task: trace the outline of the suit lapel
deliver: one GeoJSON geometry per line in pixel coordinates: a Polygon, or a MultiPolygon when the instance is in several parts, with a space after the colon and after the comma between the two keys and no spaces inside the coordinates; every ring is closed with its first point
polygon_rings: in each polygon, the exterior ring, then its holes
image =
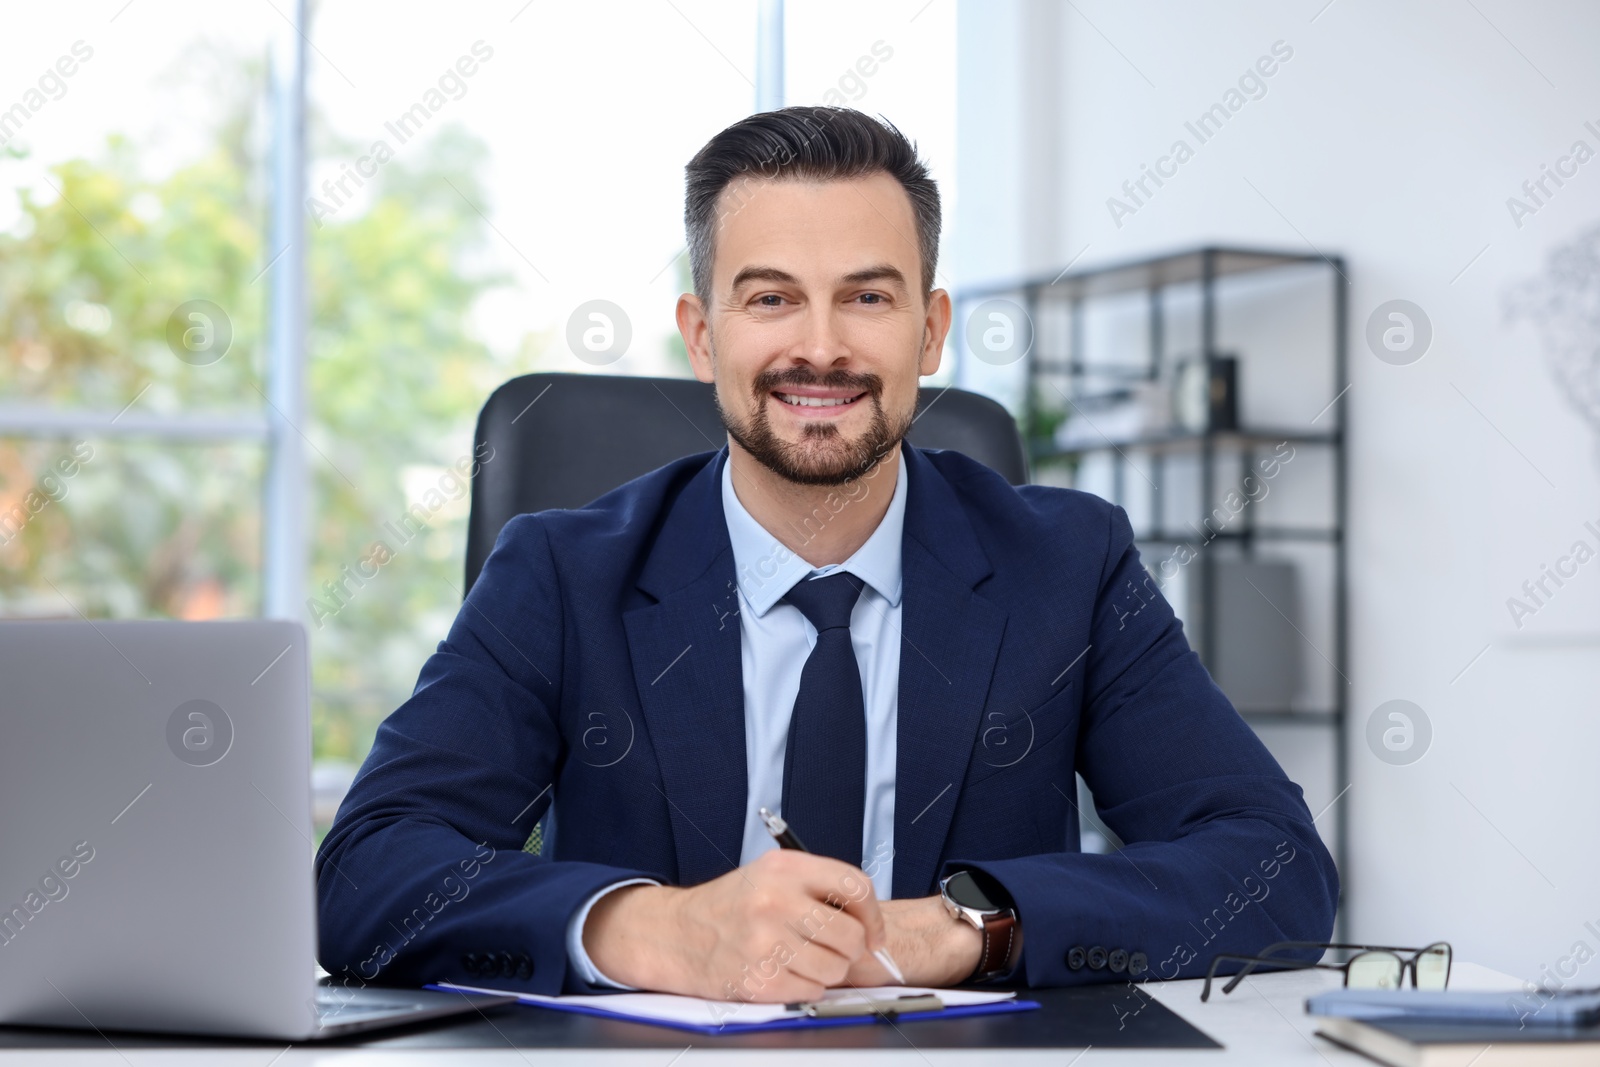
{"type": "Polygon", "coordinates": [[[624,620],[637,690],[658,764],[678,862],[679,884],[694,885],[738,866],[748,788],[746,766],[740,629],[732,552],[721,507],[720,482],[726,448],[693,477],[671,508],[637,584],[658,602],[625,613],[624,620]]]}
{"type": "Polygon", "coordinates": [[[930,892],[977,735],[1006,620],[1005,612],[972,591],[992,570],[956,496],[944,478],[918,450],[906,444],[908,489],[902,557],[903,602],[897,722],[894,887],[896,897],[921,896],[930,892]]]}

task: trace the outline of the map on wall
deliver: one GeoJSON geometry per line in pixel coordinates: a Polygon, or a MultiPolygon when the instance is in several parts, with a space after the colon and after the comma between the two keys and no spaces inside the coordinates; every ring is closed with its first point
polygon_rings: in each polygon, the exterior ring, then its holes
{"type": "Polygon", "coordinates": [[[1600,225],[1595,226],[1549,252],[1543,274],[1513,291],[1507,303],[1510,315],[1537,327],[1554,376],[1564,395],[1596,433],[1597,458],[1600,458],[1600,225]]]}
{"type": "MultiPolygon", "coordinates": [[[[1557,395],[1590,429],[1586,444],[1595,471],[1600,471],[1600,224],[1596,224],[1559,243],[1546,254],[1543,271],[1508,290],[1504,304],[1507,320],[1533,328],[1557,395]]],[[[1600,628],[1600,618],[1593,609],[1600,596],[1600,497],[1581,501],[1581,518],[1564,531],[1540,531],[1540,541],[1548,541],[1548,557],[1527,565],[1520,588],[1506,588],[1506,609],[1502,616],[1503,632],[1555,636],[1558,632],[1591,634],[1600,628]]]]}

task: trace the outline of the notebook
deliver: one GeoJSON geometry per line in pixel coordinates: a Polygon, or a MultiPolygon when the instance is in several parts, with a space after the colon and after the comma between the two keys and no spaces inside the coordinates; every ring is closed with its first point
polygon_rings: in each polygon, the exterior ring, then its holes
{"type": "Polygon", "coordinates": [[[941,1009],[891,1012],[895,1022],[1038,1010],[1039,1002],[1020,1000],[1011,991],[981,991],[891,986],[828,990],[820,1002],[832,1009],[859,1007],[863,1013],[812,1017],[803,1006],[768,1003],[741,1003],[660,993],[631,993],[549,996],[513,991],[500,992],[452,983],[440,983],[427,988],[451,992],[516,996],[521,1003],[548,1009],[596,1015],[709,1034],[720,1034],[866,1024],[885,1020],[885,1012],[871,1012],[869,1002],[892,1003],[902,998],[937,997],[941,1009]]]}
{"type": "Polygon", "coordinates": [[[1557,1067],[1561,1065],[1592,1065],[1600,1063],[1600,1027],[1579,1028],[1563,1026],[1519,1027],[1514,1023],[1452,1023],[1414,1018],[1358,1019],[1332,1016],[1319,1020],[1317,1034],[1392,1067],[1557,1067]]]}
{"type": "Polygon", "coordinates": [[[1462,1023],[1506,1023],[1534,1027],[1556,1026],[1583,1027],[1600,1024],[1600,990],[1584,989],[1541,990],[1529,989],[1521,992],[1456,990],[1444,991],[1421,991],[1409,989],[1368,990],[1344,988],[1321,993],[1306,999],[1306,1011],[1312,1015],[1339,1016],[1368,1020],[1400,1017],[1462,1023]]]}

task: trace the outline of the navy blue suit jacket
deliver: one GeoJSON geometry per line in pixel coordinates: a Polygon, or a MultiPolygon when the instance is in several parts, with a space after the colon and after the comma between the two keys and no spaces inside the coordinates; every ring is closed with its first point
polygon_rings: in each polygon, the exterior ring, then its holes
{"type": "MultiPolygon", "coordinates": [[[[1277,940],[1324,940],[1332,929],[1338,878],[1300,794],[1208,675],[1140,562],[1124,511],[1088,493],[1040,486],[1014,487],[968,456],[906,445],[908,495],[903,538],[903,637],[899,681],[893,886],[897,897],[927,896],[950,868],[978,867],[1002,883],[1020,910],[1025,945],[1019,980],[1043,986],[1122,978],[1143,962],[1142,979],[1195,976],[1218,951],[1251,952],[1277,940]],[[1113,855],[1081,854],[1074,771],[1087,779],[1103,821],[1127,844],[1113,855]],[[1110,964],[1087,966],[1073,948],[1106,948],[1110,964]]],[[[596,889],[632,875],[692,886],[737,867],[747,793],[738,600],[718,481],[728,449],[675,461],[578,509],[522,515],[507,524],[446,638],[425,664],[413,695],[386,720],[317,858],[321,963],[347,982],[461,981],[550,993],[587,988],[568,966],[564,939],[570,915],[596,889]],[[531,827],[555,801],[553,848],[540,857],[521,851],[531,827]]]]}

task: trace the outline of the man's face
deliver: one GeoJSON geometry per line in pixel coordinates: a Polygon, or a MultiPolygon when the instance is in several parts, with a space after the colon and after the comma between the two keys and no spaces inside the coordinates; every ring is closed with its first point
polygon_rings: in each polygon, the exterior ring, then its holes
{"type": "Polygon", "coordinates": [[[781,477],[802,484],[837,485],[864,473],[902,439],[914,415],[919,376],[936,371],[949,321],[949,301],[942,289],[925,301],[912,205],[901,185],[886,173],[858,179],[835,181],[736,179],[721,196],[709,308],[690,295],[680,299],[679,321],[698,379],[714,382],[723,421],[735,443],[781,477]]]}

